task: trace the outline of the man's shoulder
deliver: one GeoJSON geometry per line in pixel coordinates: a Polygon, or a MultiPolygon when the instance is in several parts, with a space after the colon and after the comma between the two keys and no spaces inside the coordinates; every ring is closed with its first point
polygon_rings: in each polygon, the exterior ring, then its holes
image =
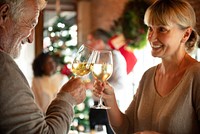
{"type": "Polygon", "coordinates": [[[7,63],[7,64],[11,62],[12,63],[14,63],[14,61],[11,57],[11,55],[10,57],[7,53],[0,51],[0,64],[1,66],[7,63]]]}
{"type": "Polygon", "coordinates": [[[7,54],[3,52],[0,52],[0,67],[1,65],[0,70],[0,79],[3,78],[3,79],[7,79],[20,78],[22,76],[24,77],[23,73],[21,71],[16,63],[12,57],[7,54]]]}

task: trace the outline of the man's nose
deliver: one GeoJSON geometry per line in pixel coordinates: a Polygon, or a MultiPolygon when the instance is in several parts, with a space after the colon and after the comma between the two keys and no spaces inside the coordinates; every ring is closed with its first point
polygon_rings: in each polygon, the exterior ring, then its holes
{"type": "Polygon", "coordinates": [[[34,38],[34,30],[35,29],[31,30],[31,34],[27,37],[28,43],[32,43],[34,38]]]}

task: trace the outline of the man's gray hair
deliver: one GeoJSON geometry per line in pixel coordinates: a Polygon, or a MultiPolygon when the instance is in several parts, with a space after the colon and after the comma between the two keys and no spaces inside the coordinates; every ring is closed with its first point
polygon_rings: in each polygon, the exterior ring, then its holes
{"type": "MultiPolygon", "coordinates": [[[[18,17],[19,19],[24,10],[24,6],[25,8],[24,4],[26,0],[1,0],[0,2],[0,6],[7,3],[8,4],[9,4],[11,8],[10,10],[12,17],[13,15],[14,20],[16,20],[17,22],[18,17]]],[[[44,0],[36,0],[38,4],[39,8],[39,10],[43,10],[44,9],[46,5],[46,1],[44,0]]]]}

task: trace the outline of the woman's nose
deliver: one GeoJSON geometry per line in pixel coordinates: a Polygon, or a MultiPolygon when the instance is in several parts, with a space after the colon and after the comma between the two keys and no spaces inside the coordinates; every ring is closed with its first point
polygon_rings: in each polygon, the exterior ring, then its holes
{"type": "Polygon", "coordinates": [[[148,40],[151,42],[155,41],[156,39],[157,41],[157,33],[153,31],[152,31],[148,33],[148,40]]]}

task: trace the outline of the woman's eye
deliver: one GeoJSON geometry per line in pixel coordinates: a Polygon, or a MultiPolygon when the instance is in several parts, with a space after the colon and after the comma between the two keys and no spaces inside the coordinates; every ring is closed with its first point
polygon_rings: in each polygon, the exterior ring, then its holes
{"type": "Polygon", "coordinates": [[[148,31],[151,32],[152,30],[152,28],[150,27],[148,27],[148,31]]]}
{"type": "Polygon", "coordinates": [[[159,30],[159,32],[166,32],[168,30],[166,28],[160,27],[159,30]]]}

